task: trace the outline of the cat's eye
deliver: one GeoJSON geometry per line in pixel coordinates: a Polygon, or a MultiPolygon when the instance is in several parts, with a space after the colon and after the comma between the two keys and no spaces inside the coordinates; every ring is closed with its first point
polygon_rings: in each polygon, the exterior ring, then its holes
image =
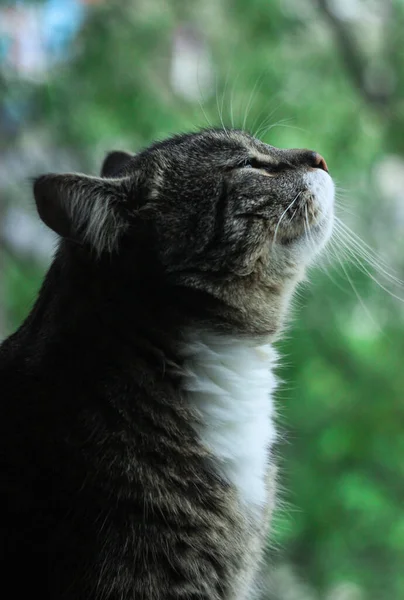
{"type": "Polygon", "coordinates": [[[287,166],[283,163],[277,165],[262,161],[252,157],[246,160],[243,164],[244,167],[266,171],[268,173],[278,173],[287,166]]]}
{"type": "Polygon", "coordinates": [[[244,167],[251,168],[259,169],[264,167],[263,166],[262,163],[258,160],[254,158],[248,158],[243,164],[244,167]]]}

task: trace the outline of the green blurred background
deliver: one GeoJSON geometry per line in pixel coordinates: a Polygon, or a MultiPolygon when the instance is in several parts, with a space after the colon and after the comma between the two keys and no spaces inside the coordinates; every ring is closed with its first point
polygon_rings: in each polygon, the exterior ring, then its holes
{"type": "MultiPolygon", "coordinates": [[[[54,249],[55,240],[35,216],[28,178],[43,172],[73,170],[96,173],[107,150],[121,148],[135,151],[157,138],[211,124],[246,127],[271,144],[283,147],[309,147],[324,154],[338,187],[338,216],[404,279],[404,0],[135,0],[109,1],[52,0],[40,2],[0,2],[0,339],[12,331],[28,313],[54,249]]],[[[280,505],[269,544],[265,598],[272,600],[400,600],[404,598],[404,317],[402,303],[390,294],[404,294],[371,265],[359,269],[360,258],[350,257],[336,237],[331,258],[310,274],[310,285],[302,287],[296,301],[291,327],[280,349],[283,358],[279,373],[284,382],[278,394],[280,441],[278,449],[281,474],[280,505]]]]}

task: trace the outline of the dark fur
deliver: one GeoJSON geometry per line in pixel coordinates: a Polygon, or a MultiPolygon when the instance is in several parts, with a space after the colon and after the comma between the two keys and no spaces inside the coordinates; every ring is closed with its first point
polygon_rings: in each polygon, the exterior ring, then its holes
{"type": "Polygon", "coordinates": [[[284,314],[286,282],[294,280],[300,266],[285,248],[304,231],[299,218],[278,232],[286,251],[282,263],[270,260],[269,241],[281,214],[299,188],[299,173],[318,166],[312,152],[273,149],[239,132],[206,131],[161,142],[133,157],[123,153],[108,156],[102,171],[105,180],[75,175],[43,176],[35,182],[35,195],[40,216],[63,237],[33,310],[19,330],[3,343],[0,350],[1,545],[3,595],[20,600],[33,596],[51,600],[213,600],[237,598],[240,574],[246,567],[246,553],[253,555],[257,533],[241,513],[234,489],[215,473],[207,450],[201,446],[192,427],[192,416],[181,386],[180,344],[184,327],[194,324],[238,334],[272,339],[279,330],[284,314]],[[113,234],[114,247],[93,243],[95,236],[87,231],[97,203],[107,202],[107,235],[113,234]],[[244,166],[254,152],[266,157],[268,173],[244,166]],[[86,209],[77,208],[77,198],[86,209]]]}

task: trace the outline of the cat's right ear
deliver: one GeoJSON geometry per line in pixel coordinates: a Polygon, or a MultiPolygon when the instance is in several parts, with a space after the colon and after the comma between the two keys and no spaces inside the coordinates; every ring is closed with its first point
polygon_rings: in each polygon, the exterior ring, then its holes
{"type": "Polygon", "coordinates": [[[134,158],[134,155],[123,151],[113,151],[108,153],[103,162],[101,169],[101,177],[113,178],[121,176],[124,170],[134,158]]]}

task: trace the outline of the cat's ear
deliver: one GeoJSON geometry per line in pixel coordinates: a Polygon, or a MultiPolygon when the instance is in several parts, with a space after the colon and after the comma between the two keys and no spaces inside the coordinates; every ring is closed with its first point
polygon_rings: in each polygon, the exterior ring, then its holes
{"type": "Polygon", "coordinates": [[[38,177],[34,182],[34,196],[39,215],[45,224],[62,237],[81,243],[89,244],[99,255],[105,251],[110,252],[116,248],[121,233],[127,226],[125,203],[129,192],[129,183],[127,178],[113,179],[105,179],[78,174],[49,174],[38,177]]]}
{"type": "Polygon", "coordinates": [[[110,177],[108,178],[118,177],[127,166],[134,157],[133,155],[123,151],[113,151],[108,153],[103,162],[101,170],[101,177],[110,177]]]}

